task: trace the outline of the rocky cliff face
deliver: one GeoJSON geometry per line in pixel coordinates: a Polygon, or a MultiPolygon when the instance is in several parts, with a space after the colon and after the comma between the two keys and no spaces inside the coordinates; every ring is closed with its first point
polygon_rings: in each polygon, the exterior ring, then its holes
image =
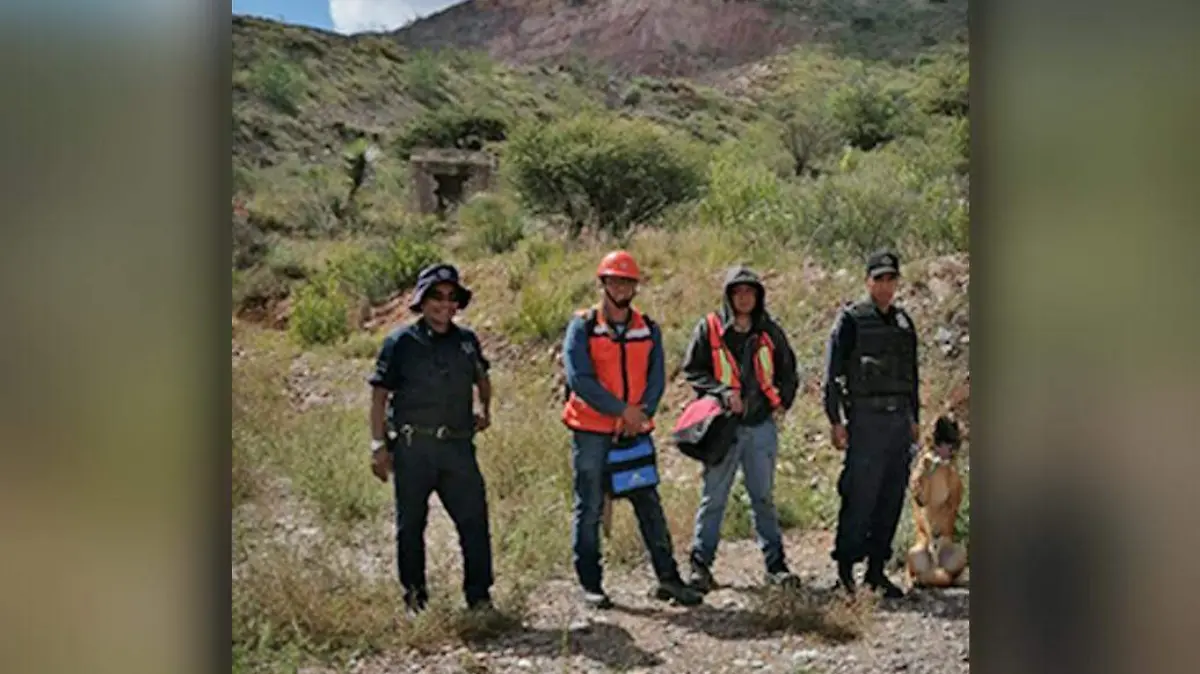
{"type": "Polygon", "coordinates": [[[553,61],[577,54],[607,63],[619,72],[684,77],[758,60],[794,44],[817,37],[815,29],[801,15],[777,11],[760,2],[729,0],[642,0],[572,1],[470,0],[416,22],[394,34],[398,42],[412,48],[432,48],[448,45],[487,50],[493,57],[514,63],[553,61]]]}

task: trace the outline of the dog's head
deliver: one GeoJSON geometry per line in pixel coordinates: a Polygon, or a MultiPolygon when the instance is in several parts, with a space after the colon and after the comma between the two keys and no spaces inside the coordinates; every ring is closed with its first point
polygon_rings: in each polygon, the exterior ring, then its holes
{"type": "Polygon", "coordinates": [[[933,435],[933,442],[934,448],[943,448],[948,449],[951,454],[956,453],[960,446],[961,442],[961,434],[958,422],[950,414],[945,414],[936,419],[933,435]]]}

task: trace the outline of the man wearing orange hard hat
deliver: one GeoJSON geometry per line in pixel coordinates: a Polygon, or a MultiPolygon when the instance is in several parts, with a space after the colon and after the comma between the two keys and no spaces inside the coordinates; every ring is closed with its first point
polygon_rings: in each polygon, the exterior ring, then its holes
{"type": "Polygon", "coordinates": [[[615,251],[603,257],[596,272],[601,288],[601,302],[590,308],[578,311],[568,325],[563,351],[568,393],[562,416],[563,423],[572,431],[572,463],[574,478],[574,507],[572,533],[575,568],[587,605],[606,609],[613,605],[603,589],[600,548],[600,527],[606,497],[627,499],[633,508],[658,581],[656,598],[686,605],[700,604],[703,596],[684,584],[674,557],[670,533],[657,490],[658,476],[655,449],[650,435],[654,427],[653,418],[665,389],[666,380],[661,331],[655,323],[631,305],[642,275],[634,258],[627,251],[615,251]]]}

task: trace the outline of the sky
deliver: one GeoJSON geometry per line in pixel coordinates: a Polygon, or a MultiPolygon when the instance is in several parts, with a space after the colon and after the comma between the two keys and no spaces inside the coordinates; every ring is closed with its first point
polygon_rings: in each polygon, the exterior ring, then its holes
{"type": "Polygon", "coordinates": [[[347,34],[366,31],[391,30],[398,28],[416,18],[426,16],[462,1],[458,0],[232,0],[233,14],[257,16],[334,31],[347,34]]]}

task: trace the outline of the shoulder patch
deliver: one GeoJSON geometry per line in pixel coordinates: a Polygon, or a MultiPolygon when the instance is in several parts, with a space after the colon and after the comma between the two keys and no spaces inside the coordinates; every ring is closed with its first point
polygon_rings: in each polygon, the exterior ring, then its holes
{"type": "Polygon", "coordinates": [[[462,339],[460,341],[460,347],[465,354],[473,357],[478,353],[475,344],[475,340],[468,334],[464,334],[462,339]]]}
{"type": "Polygon", "coordinates": [[[846,311],[854,317],[859,317],[868,316],[874,313],[874,309],[868,302],[852,302],[846,311]]]}

